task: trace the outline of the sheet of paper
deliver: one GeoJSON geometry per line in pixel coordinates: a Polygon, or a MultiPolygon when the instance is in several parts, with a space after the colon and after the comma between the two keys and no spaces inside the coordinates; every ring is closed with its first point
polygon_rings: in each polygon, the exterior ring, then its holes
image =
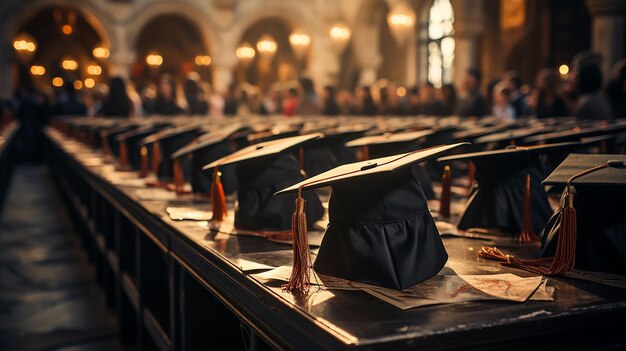
{"type": "MultiPolygon", "coordinates": [[[[207,221],[211,219],[212,215],[212,211],[208,210],[202,210],[197,208],[189,207],[167,207],[166,210],[170,218],[174,220],[184,220],[203,221],[207,221]]],[[[208,208],[211,206],[205,206],[208,208]]]]}
{"type": "Polygon", "coordinates": [[[145,200],[158,200],[162,201],[173,200],[177,199],[177,196],[175,192],[172,192],[165,189],[159,188],[150,188],[146,189],[138,189],[135,193],[140,199],[145,200]]]}
{"type": "MultiPolygon", "coordinates": [[[[224,234],[264,237],[271,241],[283,244],[290,245],[292,244],[291,231],[279,232],[262,232],[252,231],[235,228],[234,223],[234,214],[230,210],[228,217],[220,223],[213,223],[209,221],[206,225],[208,229],[214,230],[224,234]]],[[[308,234],[309,242],[309,246],[319,247],[323,238],[324,232],[321,225],[316,225],[316,229],[309,229],[308,234]]]]}

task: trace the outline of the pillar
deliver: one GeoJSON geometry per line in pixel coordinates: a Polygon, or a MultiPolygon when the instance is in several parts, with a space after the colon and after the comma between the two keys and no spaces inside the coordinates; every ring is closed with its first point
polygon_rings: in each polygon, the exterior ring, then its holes
{"type": "Polygon", "coordinates": [[[136,54],[135,50],[128,41],[128,34],[126,26],[122,25],[116,25],[114,29],[115,41],[111,43],[109,62],[109,77],[118,76],[126,80],[130,79],[131,68],[136,59],[136,54]]]}
{"type": "Polygon", "coordinates": [[[340,69],[340,55],[336,53],[328,35],[326,30],[313,33],[310,51],[309,64],[306,72],[313,80],[318,90],[327,85],[337,85],[338,81],[337,81],[340,69]]]}
{"type": "Polygon", "coordinates": [[[482,0],[452,0],[451,3],[453,7],[455,18],[454,26],[455,32],[455,55],[453,67],[453,83],[459,88],[465,76],[467,69],[475,67],[480,68],[480,61],[479,52],[481,36],[483,31],[483,12],[482,0]]]}
{"type": "Polygon", "coordinates": [[[600,53],[603,57],[601,68],[606,81],[610,75],[612,68],[616,62],[625,56],[624,48],[626,23],[625,19],[626,9],[626,1],[622,0],[586,0],[586,4],[592,17],[592,51],[600,53]]]}
{"type": "Polygon", "coordinates": [[[238,62],[236,57],[234,48],[229,49],[225,47],[223,47],[212,56],[213,89],[219,93],[225,93],[228,87],[233,81],[233,72],[238,62]]]}

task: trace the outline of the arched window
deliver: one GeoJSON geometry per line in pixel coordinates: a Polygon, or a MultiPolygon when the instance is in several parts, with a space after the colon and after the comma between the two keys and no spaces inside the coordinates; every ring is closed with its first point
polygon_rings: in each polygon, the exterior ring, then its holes
{"type": "Polygon", "coordinates": [[[429,13],[429,17],[428,34],[429,38],[428,43],[428,80],[437,87],[452,81],[452,74],[455,46],[453,22],[454,22],[454,14],[450,0],[434,0],[429,13]]]}

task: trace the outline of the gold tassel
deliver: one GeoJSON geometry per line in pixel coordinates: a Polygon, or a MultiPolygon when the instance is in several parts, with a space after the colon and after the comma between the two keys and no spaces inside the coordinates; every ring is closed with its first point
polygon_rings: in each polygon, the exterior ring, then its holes
{"type": "Polygon", "coordinates": [[[292,231],[293,253],[293,266],[290,278],[287,284],[283,285],[283,289],[290,291],[295,291],[307,293],[310,285],[310,266],[309,249],[306,214],[305,210],[306,202],[302,197],[302,186],[298,190],[298,196],[296,200],[296,209],[292,216],[292,231]]]}
{"type": "Polygon", "coordinates": [[[224,189],[221,180],[221,173],[218,169],[218,167],[215,167],[213,175],[213,181],[212,181],[210,194],[212,206],[212,216],[211,221],[223,221],[227,216],[227,207],[224,189]]]}
{"type": "Polygon", "coordinates": [[[576,248],[577,232],[577,225],[576,210],[574,207],[574,194],[569,185],[568,185],[563,195],[563,205],[558,232],[556,251],[552,263],[546,272],[546,275],[553,275],[574,270],[576,248]]]}
{"type": "Polygon", "coordinates": [[[471,192],[475,182],[475,177],[476,169],[475,165],[471,160],[468,165],[468,185],[467,194],[468,196],[471,192]]]}
{"type": "Polygon", "coordinates": [[[442,179],[442,189],[440,201],[439,216],[441,218],[450,218],[450,212],[451,192],[452,174],[450,165],[446,165],[443,172],[442,179]]]}
{"type": "Polygon", "coordinates": [[[101,139],[102,151],[105,158],[107,158],[111,156],[111,151],[107,135],[105,134],[101,134],[101,139]]]}
{"type": "Polygon", "coordinates": [[[148,150],[146,146],[142,145],[140,150],[141,158],[141,168],[139,176],[142,178],[148,177],[149,169],[148,150]]]}
{"type": "Polygon", "coordinates": [[[369,160],[370,158],[369,150],[369,146],[367,145],[363,145],[360,149],[360,157],[361,161],[369,160]]]}
{"type": "Polygon", "coordinates": [[[301,147],[299,150],[299,159],[300,169],[303,170],[304,170],[304,148],[301,147]]]}
{"type": "Polygon", "coordinates": [[[531,178],[530,174],[527,174],[526,179],[524,196],[523,203],[523,218],[521,231],[516,235],[515,240],[517,242],[526,244],[527,243],[539,243],[540,240],[535,231],[532,221],[531,191],[531,178]]]}
{"type": "Polygon", "coordinates": [[[120,151],[119,152],[119,159],[120,167],[123,169],[127,169],[129,166],[129,161],[128,148],[125,140],[121,140],[119,144],[120,151]]]}
{"type": "Polygon", "coordinates": [[[179,157],[173,160],[173,173],[174,189],[177,195],[181,195],[183,193],[184,183],[184,175],[179,157]]]}
{"type": "Polygon", "coordinates": [[[160,146],[157,140],[153,143],[152,152],[152,170],[155,175],[158,175],[158,172],[160,164],[160,146]]]}

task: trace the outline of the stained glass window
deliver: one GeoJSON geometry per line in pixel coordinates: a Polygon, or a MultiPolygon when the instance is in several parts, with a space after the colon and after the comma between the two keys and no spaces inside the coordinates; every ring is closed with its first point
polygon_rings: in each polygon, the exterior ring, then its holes
{"type": "Polygon", "coordinates": [[[452,73],[455,48],[454,30],[453,26],[454,20],[454,14],[452,6],[449,0],[434,0],[429,13],[429,17],[428,34],[429,38],[428,45],[428,80],[437,87],[441,87],[441,85],[452,81],[452,73]]]}

